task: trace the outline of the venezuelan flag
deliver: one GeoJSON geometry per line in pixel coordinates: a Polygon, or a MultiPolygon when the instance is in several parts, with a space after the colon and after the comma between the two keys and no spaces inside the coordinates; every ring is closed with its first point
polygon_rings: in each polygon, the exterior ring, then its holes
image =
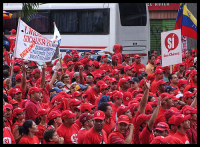
{"type": "Polygon", "coordinates": [[[8,12],[4,11],[3,12],[3,19],[10,19],[12,16],[12,14],[8,12]]]}
{"type": "Polygon", "coordinates": [[[197,20],[193,15],[188,9],[186,5],[184,5],[183,8],[182,28],[182,35],[185,36],[190,37],[196,39],[197,39],[197,20]]]}
{"type": "Polygon", "coordinates": [[[175,25],[174,30],[179,29],[181,29],[182,21],[183,9],[183,5],[184,7],[185,3],[180,3],[180,6],[179,7],[177,16],[175,25]]]}

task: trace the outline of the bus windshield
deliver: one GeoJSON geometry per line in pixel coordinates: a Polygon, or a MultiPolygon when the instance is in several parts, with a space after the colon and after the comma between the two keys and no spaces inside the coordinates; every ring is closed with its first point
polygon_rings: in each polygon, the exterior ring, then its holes
{"type": "Polygon", "coordinates": [[[147,22],[146,8],[146,4],[144,3],[119,3],[119,8],[121,24],[123,26],[146,26],[147,22]]]}

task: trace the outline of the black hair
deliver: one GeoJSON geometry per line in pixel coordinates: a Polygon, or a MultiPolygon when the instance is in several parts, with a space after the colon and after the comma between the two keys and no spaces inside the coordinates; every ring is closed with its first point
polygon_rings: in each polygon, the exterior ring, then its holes
{"type": "Polygon", "coordinates": [[[149,95],[148,98],[148,102],[150,102],[151,98],[155,96],[149,95]]]}
{"type": "Polygon", "coordinates": [[[49,91],[49,95],[50,97],[50,93],[56,91],[56,89],[50,89],[49,91]]]}
{"type": "Polygon", "coordinates": [[[91,53],[87,50],[84,52],[84,56],[86,52],[91,53]]]}
{"type": "Polygon", "coordinates": [[[195,88],[196,87],[192,87],[187,90],[193,93],[195,88]]]}
{"type": "Polygon", "coordinates": [[[46,129],[43,134],[43,137],[46,142],[50,142],[49,138],[50,139],[52,139],[53,135],[56,131],[54,128],[49,128],[51,129],[46,129]]]}
{"type": "Polygon", "coordinates": [[[153,51],[157,51],[155,50],[151,50],[150,52],[151,54],[155,52],[153,51]]]}
{"type": "Polygon", "coordinates": [[[21,127],[20,125],[18,129],[19,131],[20,136],[21,135],[26,134],[27,136],[29,132],[29,128],[32,128],[33,122],[33,120],[26,120],[21,127]]]}
{"type": "Polygon", "coordinates": [[[87,64],[87,65],[84,66],[84,70],[88,70],[89,66],[90,68],[91,66],[87,64]]]}
{"type": "Polygon", "coordinates": [[[102,110],[100,111],[106,112],[107,110],[107,106],[110,106],[110,104],[106,102],[102,102],[101,105],[100,103],[97,109],[98,110],[102,110]]]}
{"type": "Polygon", "coordinates": [[[3,70],[9,69],[10,67],[6,64],[3,65],[3,70]]]}
{"type": "Polygon", "coordinates": [[[141,74],[136,77],[139,79],[140,82],[143,78],[143,76],[141,74]]]}
{"type": "Polygon", "coordinates": [[[190,55],[192,55],[192,51],[193,50],[189,49],[187,50],[190,55]]]}
{"type": "Polygon", "coordinates": [[[9,77],[9,72],[7,70],[3,70],[3,77],[7,77],[5,78],[9,77]]]}
{"type": "Polygon", "coordinates": [[[154,55],[150,55],[149,57],[148,55],[148,60],[151,60],[152,57],[156,57],[154,55]]]}
{"type": "Polygon", "coordinates": [[[101,59],[101,55],[97,56],[97,58],[98,63],[101,59]]]}
{"type": "Polygon", "coordinates": [[[172,73],[171,74],[170,73],[168,77],[169,83],[172,78],[172,76],[176,73],[172,73]]]}
{"type": "Polygon", "coordinates": [[[122,74],[126,73],[124,71],[124,67],[123,67],[119,69],[121,74],[122,74]]]}
{"type": "Polygon", "coordinates": [[[3,97],[4,101],[8,103],[8,99],[6,94],[3,93],[3,97]]]}
{"type": "Polygon", "coordinates": [[[40,124],[41,118],[37,117],[36,117],[35,121],[36,125],[40,124]]]}

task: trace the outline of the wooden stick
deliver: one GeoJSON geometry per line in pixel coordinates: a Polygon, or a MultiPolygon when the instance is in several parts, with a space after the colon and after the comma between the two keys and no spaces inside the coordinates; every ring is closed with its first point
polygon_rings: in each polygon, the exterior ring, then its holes
{"type": "Polygon", "coordinates": [[[173,65],[170,65],[170,75],[172,73],[172,69],[173,65]]]}

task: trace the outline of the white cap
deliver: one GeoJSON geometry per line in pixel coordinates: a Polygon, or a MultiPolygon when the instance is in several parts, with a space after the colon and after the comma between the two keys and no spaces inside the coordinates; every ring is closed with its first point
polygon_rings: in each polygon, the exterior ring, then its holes
{"type": "Polygon", "coordinates": [[[177,98],[183,97],[183,94],[177,94],[176,97],[177,98]]]}

